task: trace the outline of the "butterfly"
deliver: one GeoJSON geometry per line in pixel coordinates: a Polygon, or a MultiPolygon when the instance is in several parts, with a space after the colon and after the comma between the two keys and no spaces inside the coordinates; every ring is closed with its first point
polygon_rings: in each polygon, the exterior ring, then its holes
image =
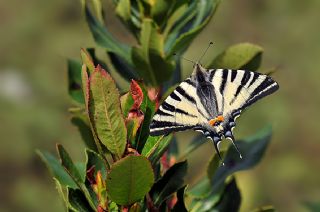
{"type": "Polygon", "coordinates": [[[217,69],[206,69],[196,62],[191,76],[179,84],[173,92],[165,99],[156,112],[150,125],[150,135],[155,136],[162,135],[166,135],[172,132],[181,131],[190,129],[202,132],[208,138],[212,140],[219,157],[221,158],[219,144],[223,138],[230,139],[242,159],[242,157],[234,141],[233,129],[237,126],[235,122],[243,110],[258,100],[278,90],[279,86],[271,77],[267,75],[245,70],[217,69]]]}

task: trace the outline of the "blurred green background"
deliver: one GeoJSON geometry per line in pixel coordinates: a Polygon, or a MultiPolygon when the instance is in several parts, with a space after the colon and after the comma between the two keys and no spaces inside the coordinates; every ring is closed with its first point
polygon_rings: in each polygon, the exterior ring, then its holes
{"type": "MultiPolygon", "coordinates": [[[[301,1],[297,0],[246,0],[238,1],[222,1],[214,18],[186,52],[185,57],[194,59],[204,50],[209,42],[213,41],[214,45],[203,60],[204,64],[228,46],[241,42],[251,42],[262,46],[265,50],[261,71],[267,71],[271,68],[278,67],[274,77],[280,83],[280,91],[254,105],[239,119],[235,134],[238,139],[252,134],[270,122],[274,130],[272,142],[262,162],[253,170],[237,173],[237,177],[242,194],[243,200],[241,211],[247,211],[262,205],[271,204],[281,211],[308,211],[304,205],[305,201],[320,202],[320,169],[319,164],[320,134],[317,133],[320,101],[320,59],[320,30],[319,26],[320,14],[320,1],[316,0],[301,1]]],[[[83,144],[75,127],[71,126],[68,108],[72,103],[67,94],[66,58],[79,58],[80,47],[95,47],[94,42],[84,20],[78,0],[57,0],[53,1],[31,0],[24,2],[18,0],[0,1],[0,159],[0,211],[63,211],[63,203],[59,198],[50,175],[35,153],[35,149],[54,151],[55,143],[62,143],[67,149],[75,160],[84,160],[83,144]]],[[[104,0],[107,26],[122,42],[133,43],[133,39],[115,17],[111,0],[104,0]]],[[[190,157],[190,175],[197,175],[206,164],[214,151],[212,144],[208,142],[190,157]]],[[[193,67],[186,61],[183,65],[185,78],[191,71],[193,67]]],[[[180,141],[188,134],[179,133],[180,141]]],[[[195,179],[190,177],[191,184],[195,179]]]]}

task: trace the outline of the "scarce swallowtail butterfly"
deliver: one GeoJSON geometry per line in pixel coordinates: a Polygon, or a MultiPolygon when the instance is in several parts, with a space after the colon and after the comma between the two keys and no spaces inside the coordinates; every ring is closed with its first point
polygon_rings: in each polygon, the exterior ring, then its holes
{"type": "Polygon", "coordinates": [[[230,139],[238,152],[241,159],[242,157],[237,147],[234,142],[233,130],[236,124],[235,121],[240,115],[243,110],[258,100],[276,91],[280,86],[269,76],[255,72],[245,70],[213,69],[208,70],[202,67],[199,63],[195,63],[192,75],[177,86],[177,87],[165,100],[160,106],[154,116],[150,126],[150,135],[154,136],[161,135],[165,135],[177,131],[181,131],[191,129],[202,132],[205,136],[211,139],[218,154],[221,160],[219,148],[219,144],[223,138],[230,139]]]}

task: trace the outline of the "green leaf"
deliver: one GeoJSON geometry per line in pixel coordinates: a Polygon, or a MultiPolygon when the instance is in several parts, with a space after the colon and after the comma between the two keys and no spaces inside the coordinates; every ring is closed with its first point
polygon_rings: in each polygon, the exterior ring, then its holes
{"type": "Polygon", "coordinates": [[[148,157],[155,151],[157,147],[164,137],[165,136],[149,136],[147,141],[141,153],[143,155],[147,157],[148,157]]]}
{"type": "MultiPolygon", "coordinates": [[[[201,211],[199,212],[210,211],[238,211],[239,205],[240,207],[241,198],[239,189],[238,189],[234,178],[232,181],[222,186],[219,191],[215,192],[211,192],[210,194],[205,197],[200,197],[193,198],[191,204],[190,208],[191,208],[190,212],[196,212],[201,211]]],[[[208,190],[211,190],[209,184],[208,186],[208,190]]]]}
{"type": "Polygon", "coordinates": [[[98,138],[106,147],[110,152],[120,159],[125,149],[126,143],[127,133],[123,117],[121,111],[120,106],[119,93],[111,76],[104,70],[99,67],[97,67],[90,77],[89,84],[90,84],[89,89],[90,90],[89,97],[89,102],[88,107],[90,120],[95,133],[98,138]]]}
{"type": "Polygon", "coordinates": [[[73,209],[80,212],[85,212],[94,211],[90,206],[81,190],[77,189],[69,188],[68,191],[68,200],[72,208],[73,209]]]}
{"type": "Polygon", "coordinates": [[[126,92],[128,93],[123,94],[120,98],[121,107],[122,111],[124,117],[128,117],[129,112],[134,102],[134,101],[130,92],[126,92]]]}
{"type": "Polygon", "coordinates": [[[254,136],[243,141],[235,141],[243,157],[241,160],[238,153],[233,146],[230,146],[227,151],[224,160],[225,166],[220,166],[211,178],[211,183],[213,186],[213,190],[215,190],[222,186],[226,178],[237,171],[244,170],[251,168],[260,162],[261,159],[271,139],[271,128],[267,127],[259,132],[254,136]]]}
{"type": "Polygon", "coordinates": [[[36,150],[36,152],[44,163],[45,163],[47,167],[55,179],[59,181],[62,184],[60,185],[67,186],[73,188],[78,188],[77,184],[74,181],[69,175],[64,168],[60,163],[58,159],[48,152],[42,152],[38,150],[36,150]]]}
{"type": "Polygon", "coordinates": [[[140,109],[144,114],[144,119],[142,124],[141,125],[140,129],[137,134],[136,138],[136,142],[137,146],[136,148],[140,154],[149,136],[149,126],[153,117],[155,110],[155,102],[150,100],[149,95],[148,97],[148,92],[146,88],[143,83],[139,83],[139,85],[143,92],[143,100],[141,104],[140,109]]]}
{"type": "Polygon", "coordinates": [[[83,178],[79,172],[79,171],[75,165],[74,164],[72,160],[69,155],[63,147],[62,145],[58,144],[57,145],[57,151],[58,151],[61,162],[61,165],[67,170],[70,175],[75,181],[78,184],[84,183],[83,178]]]}
{"type": "Polygon", "coordinates": [[[214,14],[221,0],[200,0],[198,1],[193,1],[185,12],[176,22],[173,27],[169,32],[165,42],[165,48],[167,57],[172,57],[173,53],[181,53],[186,50],[192,41],[199,33],[209,22],[211,18],[214,14]]]}
{"type": "Polygon", "coordinates": [[[143,20],[142,27],[140,37],[140,43],[141,47],[133,47],[132,52],[132,59],[137,71],[138,71],[140,76],[144,77],[146,83],[154,86],[159,84],[169,79],[174,69],[174,65],[173,61],[166,61],[163,50],[163,39],[162,35],[158,32],[157,25],[150,19],[146,18],[143,20]]]}
{"type": "Polygon", "coordinates": [[[89,77],[86,64],[83,64],[82,67],[81,71],[81,75],[82,87],[83,93],[85,104],[85,106],[88,113],[89,92],[89,77]]]}
{"type": "Polygon", "coordinates": [[[85,11],[86,19],[92,34],[96,43],[101,46],[105,48],[108,52],[112,52],[118,55],[124,59],[127,63],[132,64],[130,56],[131,54],[131,47],[128,46],[116,40],[104,26],[98,21],[96,19],[91,13],[87,6],[86,8],[85,6],[85,11]]]}
{"type": "Polygon", "coordinates": [[[96,173],[98,172],[96,171],[101,171],[101,172],[103,179],[106,179],[107,169],[107,167],[105,161],[99,154],[91,150],[87,149],[86,150],[86,170],[88,170],[92,167],[94,166],[95,172],[96,173]]]}
{"type": "Polygon", "coordinates": [[[126,121],[127,131],[128,136],[128,140],[133,146],[134,147],[136,146],[135,141],[136,135],[141,123],[140,122],[139,118],[137,117],[133,118],[131,118],[126,121]]]}
{"type": "Polygon", "coordinates": [[[177,202],[174,206],[172,210],[174,212],[186,212],[188,211],[185,205],[184,199],[185,189],[186,191],[186,186],[185,186],[181,188],[180,188],[177,193],[177,202]]]}
{"type": "Polygon", "coordinates": [[[182,154],[181,153],[180,159],[184,159],[191,153],[197,149],[203,144],[207,141],[206,137],[205,137],[201,134],[202,135],[198,135],[194,137],[188,145],[187,147],[182,154]]]}
{"type": "Polygon", "coordinates": [[[166,21],[168,17],[167,13],[171,12],[170,11],[171,6],[175,5],[176,4],[176,0],[157,0],[153,6],[152,5],[151,11],[151,15],[153,19],[160,27],[163,24],[161,23],[166,23],[166,21]]]}
{"type": "Polygon", "coordinates": [[[97,17],[99,22],[102,23],[103,23],[103,12],[101,0],[92,0],[92,3],[95,11],[96,17],[97,17]]]}
{"type": "MultiPolygon", "coordinates": [[[[166,153],[167,153],[167,157],[170,158],[172,157],[176,159],[179,154],[179,149],[178,142],[176,136],[173,136],[173,137],[170,142],[168,149],[166,153]]],[[[177,161],[182,161],[180,160],[179,160],[177,161]]]]}
{"type": "MultiPolygon", "coordinates": [[[[208,165],[207,168],[207,176],[210,180],[213,177],[216,172],[219,167],[220,169],[221,163],[221,161],[218,155],[219,154],[214,154],[210,160],[208,165]]],[[[220,154],[222,158],[223,158],[226,152],[225,151],[221,151],[220,154]]]]}
{"type": "Polygon", "coordinates": [[[119,0],[116,7],[116,13],[125,23],[129,23],[131,19],[131,5],[130,0],[119,0]]]}
{"type": "Polygon", "coordinates": [[[241,195],[239,190],[237,186],[235,178],[233,178],[230,183],[227,184],[219,202],[214,206],[214,209],[218,211],[239,211],[240,206],[241,202],[241,195]]]}
{"type": "Polygon", "coordinates": [[[69,205],[69,201],[68,201],[62,186],[58,179],[54,177],[53,179],[55,183],[56,187],[56,188],[58,191],[59,195],[62,199],[65,205],[66,209],[68,209],[69,205]]]}
{"type": "Polygon", "coordinates": [[[89,95],[90,91],[89,86],[89,78],[86,65],[84,64],[83,64],[81,73],[82,83],[83,93],[85,101],[85,106],[87,114],[89,121],[90,128],[92,132],[93,137],[95,142],[95,144],[99,153],[102,154],[106,152],[107,151],[103,151],[100,140],[98,138],[94,130],[93,125],[90,120],[89,105],[89,95]]]}
{"type": "Polygon", "coordinates": [[[120,210],[120,205],[118,208],[118,205],[114,202],[110,202],[108,208],[109,211],[112,212],[119,212],[120,210]]]}
{"type": "MultiPolygon", "coordinates": [[[[220,159],[216,153],[211,159],[208,164],[207,171],[207,176],[204,176],[204,178],[198,181],[198,183],[193,186],[188,192],[190,195],[196,198],[202,198],[200,199],[207,198],[214,198],[209,196],[212,192],[212,187],[209,179],[211,179],[218,168],[220,167],[221,163],[220,159]]],[[[223,150],[221,153],[222,158],[225,154],[225,153],[223,150]]]]}
{"type": "Polygon", "coordinates": [[[86,167],[85,163],[81,162],[77,162],[76,161],[75,166],[77,169],[81,177],[83,183],[84,181],[85,183],[86,175],[86,167]]]}
{"type": "MultiPolygon", "coordinates": [[[[99,170],[104,181],[106,180],[107,170],[107,165],[109,168],[109,165],[100,155],[93,151],[88,149],[86,149],[86,162],[87,178],[86,176],[85,184],[91,197],[91,198],[95,204],[95,205],[99,205],[100,202],[103,202],[103,199],[102,199],[97,198],[99,197],[97,196],[102,194],[98,192],[98,194],[93,190],[92,185],[92,181],[95,181],[97,185],[98,184],[96,181],[96,177],[99,170]],[[94,168],[94,172],[93,173],[89,172],[94,168]]],[[[101,193],[101,190],[97,190],[100,191],[101,193]]],[[[103,197],[104,198],[105,194],[103,197]]]]}
{"type": "Polygon", "coordinates": [[[96,55],[96,53],[95,48],[86,48],[87,53],[89,54],[95,67],[98,65],[99,65],[104,69],[106,70],[108,68],[106,63],[99,59],[96,55]]]}
{"type": "Polygon", "coordinates": [[[109,57],[113,66],[120,75],[125,79],[129,81],[133,79],[135,79],[139,78],[138,75],[132,66],[133,65],[128,64],[125,60],[116,54],[115,54],[112,52],[108,52],[109,57]]]}
{"type": "MultiPolygon", "coordinates": [[[[69,155],[61,144],[57,144],[57,150],[61,161],[61,165],[67,170],[67,172],[72,178],[81,190],[81,191],[85,197],[91,208],[94,209],[96,208],[95,204],[93,203],[89,192],[84,183],[85,179],[85,177],[80,174],[79,170],[75,165],[69,155]]],[[[69,200],[69,201],[71,205],[70,198],[69,200]]]]}
{"type": "Polygon", "coordinates": [[[95,67],[93,60],[91,57],[91,55],[84,49],[82,49],[81,48],[80,53],[82,59],[82,63],[85,64],[89,71],[89,73],[92,73],[94,71],[95,67]]]}
{"type": "Polygon", "coordinates": [[[216,203],[218,203],[218,202],[220,198],[220,192],[219,194],[215,193],[209,193],[211,194],[204,198],[196,198],[192,199],[191,205],[190,208],[190,212],[198,212],[215,211],[213,208],[216,203]]]}
{"type": "Polygon", "coordinates": [[[210,181],[207,176],[206,176],[199,180],[194,186],[190,188],[190,191],[188,188],[188,195],[189,195],[195,198],[204,198],[209,196],[211,192],[211,186],[210,181]]]}
{"type": "Polygon", "coordinates": [[[248,43],[241,43],[230,47],[216,57],[211,63],[209,67],[219,68],[238,69],[243,69],[252,71],[256,71],[259,67],[260,66],[262,57],[263,49],[259,46],[248,43]]]}
{"type": "Polygon", "coordinates": [[[69,94],[73,100],[74,100],[79,103],[84,104],[84,99],[81,87],[82,87],[81,78],[81,66],[80,62],[76,61],[77,60],[68,59],[67,63],[68,63],[68,87],[69,94]]]}
{"type": "Polygon", "coordinates": [[[155,147],[156,149],[151,153],[149,157],[148,157],[152,164],[152,165],[156,165],[159,161],[160,159],[168,148],[172,138],[172,135],[168,135],[162,139],[162,142],[156,144],[155,147]]]}
{"type": "Polygon", "coordinates": [[[150,189],[152,185],[154,180],[154,176],[152,168],[150,163],[145,157],[141,156],[134,156],[130,155],[120,160],[113,164],[107,178],[107,183],[106,181],[107,188],[107,192],[111,200],[115,202],[120,205],[129,205],[139,200],[145,196],[150,189]]]}
{"type": "Polygon", "coordinates": [[[73,125],[75,125],[78,129],[80,133],[81,137],[88,148],[93,149],[91,150],[97,151],[97,147],[96,147],[93,135],[90,127],[87,123],[86,117],[82,117],[76,116],[78,117],[72,117],[71,121],[73,125]]]}
{"type": "Polygon", "coordinates": [[[160,206],[162,202],[169,198],[172,194],[182,188],[185,183],[184,179],[187,173],[187,161],[183,161],[183,162],[176,163],[176,164],[169,168],[165,174],[154,184],[150,192],[151,196],[154,201],[155,206],[160,206]]]}
{"type": "Polygon", "coordinates": [[[309,211],[314,212],[318,212],[320,209],[320,202],[312,202],[308,201],[304,203],[304,204],[309,211]]]}
{"type": "Polygon", "coordinates": [[[149,158],[149,159],[154,166],[159,160],[163,154],[167,149],[169,146],[170,142],[172,138],[172,133],[171,135],[165,136],[158,136],[152,137],[154,136],[149,136],[146,142],[141,154],[149,158]]]}
{"type": "Polygon", "coordinates": [[[138,8],[137,9],[138,4],[141,4],[141,2],[132,1],[128,0],[118,0],[117,4],[116,5],[116,13],[120,18],[122,21],[130,30],[134,35],[136,37],[138,37],[138,33],[141,26],[141,15],[138,8]]]}
{"type": "Polygon", "coordinates": [[[149,108],[153,114],[155,111],[155,102],[150,99],[148,95],[148,91],[145,85],[143,84],[145,83],[138,83],[141,89],[142,89],[143,95],[143,100],[140,106],[141,111],[145,114],[146,113],[149,108]]]}
{"type": "Polygon", "coordinates": [[[193,1],[186,5],[180,13],[183,13],[180,15],[179,13],[179,16],[173,20],[170,19],[167,26],[166,25],[165,33],[166,37],[165,38],[165,52],[167,53],[173,46],[176,40],[179,36],[185,32],[189,31],[192,27],[192,22],[194,18],[197,13],[197,1],[193,1]]]}

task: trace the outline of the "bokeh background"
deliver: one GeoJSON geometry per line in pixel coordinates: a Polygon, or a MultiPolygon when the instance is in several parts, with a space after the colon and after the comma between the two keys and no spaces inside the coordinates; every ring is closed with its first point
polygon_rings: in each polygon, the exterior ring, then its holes
{"type": "MultiPolygon", "coordinates": [[[[243,200],[241,211],[247,211],[262,205],[271,204],[281,211],[308,211],[305,202],[320,202],[320,136],[318,124],[320,100],[320,30],[319,26],[320,16],[320,1],[316,0],[301,1],[297,0],[246,0],[238,1],[222,1],[214,18],[184,55],[188,58],[196,58],[206,47],[209,42],[213,41],[214,45],[204,59],[204,64],[228,46],[241,42],[251,42],[262,46],[265,50],[261,72],[267,71],[272,68],[277,68],[274,78],[280,83],[280,91],[252,106],[238,121],[238,126],[235,131],[237,138],[242,138],[252,134],[269,123],[273,125],[273,139],[261,163],[254,169],[236,174],[242,194],[243,200]]],[[[52,1],[34,0],[22,1],[0,1],[0,211],[63,211],[63,206],[50,175],[35,153],[35,148],[55,152],[55,143],[62,143],[75,160],[84,160],[83,144],[77,131],[71,124],[68,108],[72,103],[67,94],[66,58],[79,58],[80,47],[96,47],[85,22],[78,0],[58,0],[52,1]]],[[[114,35],[124,42],[130,43],[134,42],[125,29],[115,17],[111,0],[104,0],[107,25],[114,35]]],[[[215,150],[209,142],[190,156],[191,166],[190,175],[198,175],[215,150]]],[[[184,66],[184,76],[190,74],[192,67],[185,61],[184,66]]],[[[191,184],[196,179],[190,178],[191,184]]],[[[180,134],[181,140],[185,137],[180,134]]]]}

